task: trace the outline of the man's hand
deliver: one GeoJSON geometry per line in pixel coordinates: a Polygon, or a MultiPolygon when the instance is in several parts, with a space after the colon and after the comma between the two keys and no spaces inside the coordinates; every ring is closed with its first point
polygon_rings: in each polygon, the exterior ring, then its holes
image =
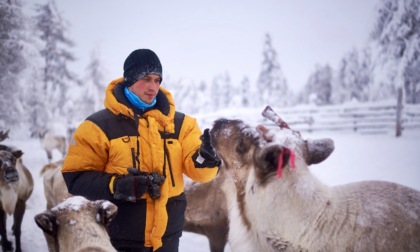
{"type": "Polygon", "coordinates": [[[138,169],[134,168],[128,168],[128,174],[119,176],[115,179],[113,187],[114,189],[114,198],[119,200],[123,200],[133,202],[135,202],[141,198],[143,194],[147,191],[148,187],[151,183],[150,179],[146,175],[142,174],[138,169]]]}
{"type": "Polygon", "coordinates": [[[218,166],[220,165],[220,161],[216,154],[216,153],[212,145],[211,145],[209,129],[205,129],[203,135],[199,137],[202,141],[202,143],[199,150],[199,156],[198,156],[196,161],[204,165],[204,164],[208,167],[213,167],[218,166]]]}

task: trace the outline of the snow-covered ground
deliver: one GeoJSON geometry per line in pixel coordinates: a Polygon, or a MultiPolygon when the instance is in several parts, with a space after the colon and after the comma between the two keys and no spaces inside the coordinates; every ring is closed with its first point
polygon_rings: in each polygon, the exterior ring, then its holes
{"type": "MultiPolygon", "coordinates": [[[[371,135],[363,135],[351,132],[330,132],[302,133],[303,137],[312,139],[324,137],[332,138],[335,143],[335,150],[329,158],[322,163],[312,167],[312,171],[323,181],[330,186],[354,181],[367,180],[385,180],[400,183],[420,190],[420,129],[404,131],[402,137],[396,138],[393,134],[371,135]]],[[[23,161],[31,171],[35,181],[35,186],[33,194],[27,203],[27,208],[22,227],[22,246],[24,251],[31,252],[47,251],[45,240],[41,230],[37,227],[33,216],[45,210],[46,202],[44,197],[42,179],[39,175],[40,170],[47,162],[46,154],[41,148],[38,140],[20,138],[13,133],[11,138],[1,143],[16,146],[24,151],[23,161]]],[[[210,252],[206,237],[186,232],[181,239],[179,252],[210,252]]],[[[8,231],[9,239],[14,240],[11,230],[12,218],[8,216],[8,231]]],[[[54,152],[54,160],[60,159],[60,152],[54,152]]],[[[231,251],[228,247],[225,251],[231,251]]]]}

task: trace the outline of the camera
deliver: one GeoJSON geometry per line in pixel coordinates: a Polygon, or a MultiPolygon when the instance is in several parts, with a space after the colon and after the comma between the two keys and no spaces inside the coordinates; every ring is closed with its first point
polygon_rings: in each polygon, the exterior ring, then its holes
{"type": "Polygon", "coordinates": [[[164,182],[165,178],[165,176],[162,176],[157,173],[158,172],[153,172],[148,175],[148,179],[152,182],[151,183],[148,187],[148,191],[149,195],[152,199],[156,199],[160,197],[161,195],[160,189],[160,185],[164,182]]]}

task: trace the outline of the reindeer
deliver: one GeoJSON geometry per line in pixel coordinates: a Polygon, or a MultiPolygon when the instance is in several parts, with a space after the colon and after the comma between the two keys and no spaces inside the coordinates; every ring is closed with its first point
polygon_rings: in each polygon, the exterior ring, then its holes
{"type": "Polygon", "coordinates": [[[225,196],[221,188],[225,178],[225,172],[221,170],[215,179],[207,183],[199,183],[188,181],[186,181],[185,193],[187,198],[187,205],[183,230],[204,235],[208,238],[211,252],[223,252],[227,241],[227,237],[229,228],[227,206],[225,196]]]}
{"type": "Polygon", "coordinates": [[[62,155],[62,157],[64,157],[66,153],[66,137],[61,135],[57,135],[49,131],[47,131],[42,134],[40,134],[42,148],[46,151],[48,160],[48,162],[52,162],[52,153],[54,149],[57,149],[62,155]]]}
{"type": "Polygon", "coordinates": [[[43,176],[44,193],[47,203],[46,209],[49,210],[65,200],[66,199],[72,196],[68,191],[64,180],[61,171],[61,167],[63,163],[63,159],[55,162],[47,164],[41,169],[40,176],[43,176]]]}
{"type": "MultiPolygon", "coordinates": [[[[68,198],[72,196],[68,191],[67,187],[63,178],[61,171],[61,167],[63,163],[63,160],[59,160],[59,161],[47,164],[41,169],[40,176],[43,177],[44,193],[46,200],[47,204],[46,209],[50,210],[54,207],[68,198]]],[[[55,250],[57,246],[52,236],[44,233],[48,248],[49,252],[59,252],[55,250]]]]}
{"type": "Polygon", "coordinates": [[[74,196],[67,199],[51,209],[38,214],[34,217],[35,221],[39,228],[43,230],[46,234],[51,236],[55,241],[55,251],[66,252],[85,252],[89,251],[108,252],[116,251],[112,245],[106,229],[109,224],[117,213],[117,206],[108,201],[102,200],[90,201],[81,196],[74,196]]]}
{"type": "Polygon", "coordinates": [[[32,193],[34,184],[32,176],[29,171],[22,162],[21,158],[23,154],[22,151],[14,148],[2,145],[0,152],[0,226],[1,246],[3,251],[11,251],[13,247],[11,242],[8,239],[6,229],[7,224],[6,221],[7,215],[13,215],[14,219],[12,230],[15,237],[15,252],[21,252],[21,226],[26,206],[26,202],[32,193]]]}
{"type": "Polygon", "coordinates": [[[228,195],[230,224],[229,243],[233,251],[420,251],[420,191],[394,183],[382,181],[366,181],[331,187],[318,180],[308,169],[308,165],[320,163],[328,157],[335,148],[332,139],[304,140],[299,133],[291,130],[281,118],[274,115],[271,109],[262,114],[275,121],[282,128],[276,130],[260,125],[255,129],[239,120],[218,119],[210,132],[212,143],[222,161],[222,166],[231,178],[231,190],[225,191],[228,195]]]}

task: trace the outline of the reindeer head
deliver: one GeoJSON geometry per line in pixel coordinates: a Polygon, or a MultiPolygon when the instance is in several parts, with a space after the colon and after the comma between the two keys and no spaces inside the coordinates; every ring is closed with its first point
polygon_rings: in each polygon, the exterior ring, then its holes
{"type": "Polygon", "coordinates": [[[214,122],[213,127],[210,132],[211,142],[222,161],[222,166],[230,172],[235,182],[243,180],[248,173],[248,166],[253,165],[253,153],[259,146],[260,141],[258,133],[253,129],[241,121],[239,120],[235,120],[219,119],[214,122]]]}
{"type": "Polygon", "coordinates": [[[105,200],[90,201],[83,197],[79,196],[74,196],[67,199],[50,210],[45,211],[39,214],[34,217],[36,224],[46,233],[54,237],[58,235],[60,230],[64,232],[63,230],[72,230],[85,229],[86,231],[84,235],[91,235],[98,231],[100,226],[106,228],[116,215],[117,213],[117,206],[110,202],[105,200]],[[88,233],[88,227],[90,231],[88,233]]]}
{"type": "Polygon", "coordinates": [[[304,140],[298,132],[291,130],[287,124],[282,120],[280,128],[269,129],[262,125],[260,125],[255,129],[239,120],[232,120],[220,119],[215,121],[212,129],[210,132],[212,143],[217,153],[223,162],[223,167],[232,175],[235,182],[240,181],[244,183],[252,167],[256,176],[262,183],[281,174],[282,170],[287,167],[291,169],[305,168],[309,165],[319,163],[326,159],[332,152],[334,148],[332,139],[308,140],[304,140]]]}
{"type": "Polygon", "coordinates": [[[277,177],[281,177],[282,171],[285,167],[291,168],[288,170],[303,169],[310,165],[319,163],[323,161],[331,154],[334,149],[334,142],[330,139],[318,139],[314,140],[310,139],[303,139],[299,133],[288,128],[275,128],[269,129],[262,125],[258,125],[257,129],[262,139],[264,139],[267,143],[260,153],[258,157],[255,158],[256,166],[260,168],[258,174],[261,178],[277,172],[277,177]]]}
{"type": "Polygon", "coordinates": [[[19,179],[18,171],[16,169],[16,165],[17,159],[21,157],[24,153],[20,150],[0,150],[0,176],[1,176],[0,180],[0,184],[5,183],[7,184],[10,183],[18,181],[19,179]]]}

